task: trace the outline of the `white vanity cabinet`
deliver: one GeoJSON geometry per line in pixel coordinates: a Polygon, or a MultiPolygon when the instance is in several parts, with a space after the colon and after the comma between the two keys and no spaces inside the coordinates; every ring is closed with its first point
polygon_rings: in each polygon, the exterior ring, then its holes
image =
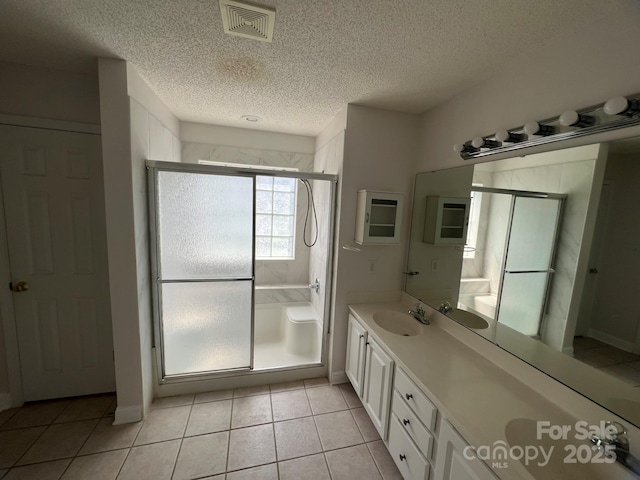
{"type": "MultiPolygon", "coordinates": [[[[482,461],[476,458],[465,458],[465,448],[469,446],[464,439],[458,434],[448,421],[442,420],[440,424],[440,428],[434,480],[496,480],[498,479],[482,461]]],[[[472,455],[467,455],[467,457],[472,457],[472,455]]]]}
{"type": "Polygon", "coordinates": [[[406,480],[428,480],[433,461],[432,456],[434,441],[434,431],[437,414],[437,409],[420,389],[413,383],[402,369],[396,368],[391,418],[389,432],[388,449],[398,468],[406,480]]]}
{"type": "Polygon", "coordinates": [[[386,439],[389,414],[394,362],[391,358],[375,340],[369,337],[367,330],[350,314],[347,340],[346,373],[382,439],[386,439]]]}
{"type": "Polygon", "coordinates": [[[389,414],[394,362],[391,358],[372,338],[368,338],[366,345],[366,349],[363,384],[363,393],[361,399],[364,406],[382,439],[386,439],[389,414]]]}
{"type": "Polygon", "coordinates": [[[345,372],[358,396],[362,398],[362,391],[365,360],[365,350],[367,339],[367,330],[351,315],[349,315],[345,372]]]}
{"type": "Polygon", "coordinates": [[[400,244],[400,224],[402,213],[403,194],[399,193],[383,192],[367,190],[359,190],[357,200],[355,242],[361,245],[374,244],[400,244]]]}

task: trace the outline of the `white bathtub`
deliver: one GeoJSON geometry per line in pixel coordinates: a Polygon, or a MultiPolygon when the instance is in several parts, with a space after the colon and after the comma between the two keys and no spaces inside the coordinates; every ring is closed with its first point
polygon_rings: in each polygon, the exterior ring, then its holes
{"type": "Polygon", "coordinates": [[[322,321],[311,303],[284,303],[280,304],[256,304],[255,313],[254,369],[259,369],[319,363],[321,358],[322,336],[322,321]]]}
{"type": "Polygon", "coordinates": [[[459,303],[463,305],[463,308],[478,314],[484,317],[488,317],[490,319],[495,319],[497,300],[497,295],[483,293],[481,294],[461,294],[459,297],[459,303]]]}

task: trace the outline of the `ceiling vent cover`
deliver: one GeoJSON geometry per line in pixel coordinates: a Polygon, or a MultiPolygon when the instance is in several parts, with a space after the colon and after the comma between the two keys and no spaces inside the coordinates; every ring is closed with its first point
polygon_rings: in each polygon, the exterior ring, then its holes
{"type": "Polygon", "coordinates": [[[275,19],[275,10],[246,4],[231,0],[219,0],[223,24],[225,33],[253,39],[261,41],[272,42],[275,19]]]}

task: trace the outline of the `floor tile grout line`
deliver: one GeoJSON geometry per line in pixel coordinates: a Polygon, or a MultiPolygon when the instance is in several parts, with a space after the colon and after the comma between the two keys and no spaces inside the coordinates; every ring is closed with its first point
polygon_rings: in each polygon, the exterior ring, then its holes
{"type": "Polygon", "coordinates": [[[175,458],[173,462],[173,466],[171,471],[171,475],[172,476],[168,477],[172,479],[175,474],[175,472],[182,447],[184,441],[184,437],[175,440],[180,440],[180,444],[178,448],[178,451],[175,458]]]}
{"type": "Polygon", "coordinates": [[[384,480],[384,476],[382,471],[376,460],[376,459],[368,443],[366,441],[364,444],[374,464],[380,475],[380,478],[384,480]]]}
{"type": "MultiPolygon", "coordinates": [[[[46,425],[43,431],[37,436],[33,440],[19,457],[13,464],[11,468],[15,468],[18,464],[20,461],[26,454],[35,444],[45,433],[49,427],[51,425],[46,425]]],[[[36,428],[38,427],[34,427],[32,428],[36,428]]],[[[42,425],[38,426],[41,427],[42,425]]],[[[29,428],[31,427],[26,427],[29,428]]]]}
{"type": "Polygon", "coordinates": [[[179,445],[177,454],[174,461],[170,479],[174,477],[177,464],[179,458],[185,437],[185,436],[189,423],[193,409],[194,402],[195,398],[195,394],[193,394],[192,401],[188,415],[183,429],[182,436],[179,440],[180,440],[180,445],[179,445]]]}
{"type": "Polygon", "coordinates": [[[232,391],[231,405],[231,409],[229,419],[229,425],[227,447],[226,459],[224,471],[225,478],[226,480],[226,473],[228,472],[229,462],[230,449],[232,425],[233,414],[234,406],[234,402],[233,393],[232,391]]]}
{"type": "Polygon", "coordinates": [[[332,475],[328,460],[324,451],[322,453],[325,463],[326,467],[327,467],[327,471],[331,480],[333,477],[333,475],[332,475]]]}
{"type": "Polygon", "coordinates": [[[101,419],[88,419],[84,420],[79,420],[75,422],[86,422],[90,420],[98,420],[89,434],[85,439],[82,444],[74,455],[34,462],[28,463],[23,464],[25,465],[17,465],[20,461],[28,452],[35,444],[46,432],[49,428],[58,425],[62,425],[74,422],[67,422],[59,424],[53,424],[46,426],[45,430],[30,444],[16,462],[9,468],[15,468],[32,465],[62,460],[71,459],[75,459],[88,439],[95,430],[101,419]]]}

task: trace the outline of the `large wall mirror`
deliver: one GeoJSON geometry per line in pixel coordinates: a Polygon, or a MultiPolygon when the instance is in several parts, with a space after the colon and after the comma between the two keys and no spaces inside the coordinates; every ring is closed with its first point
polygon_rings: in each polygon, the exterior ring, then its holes
{"type": "Polygon", "coordinates": [[[418,174],[415,182],[412,227],[407,270],[416,273],[407,277],[405,291],[579,392],[640,428],[640,137],[578,147],[418,174]]]}

